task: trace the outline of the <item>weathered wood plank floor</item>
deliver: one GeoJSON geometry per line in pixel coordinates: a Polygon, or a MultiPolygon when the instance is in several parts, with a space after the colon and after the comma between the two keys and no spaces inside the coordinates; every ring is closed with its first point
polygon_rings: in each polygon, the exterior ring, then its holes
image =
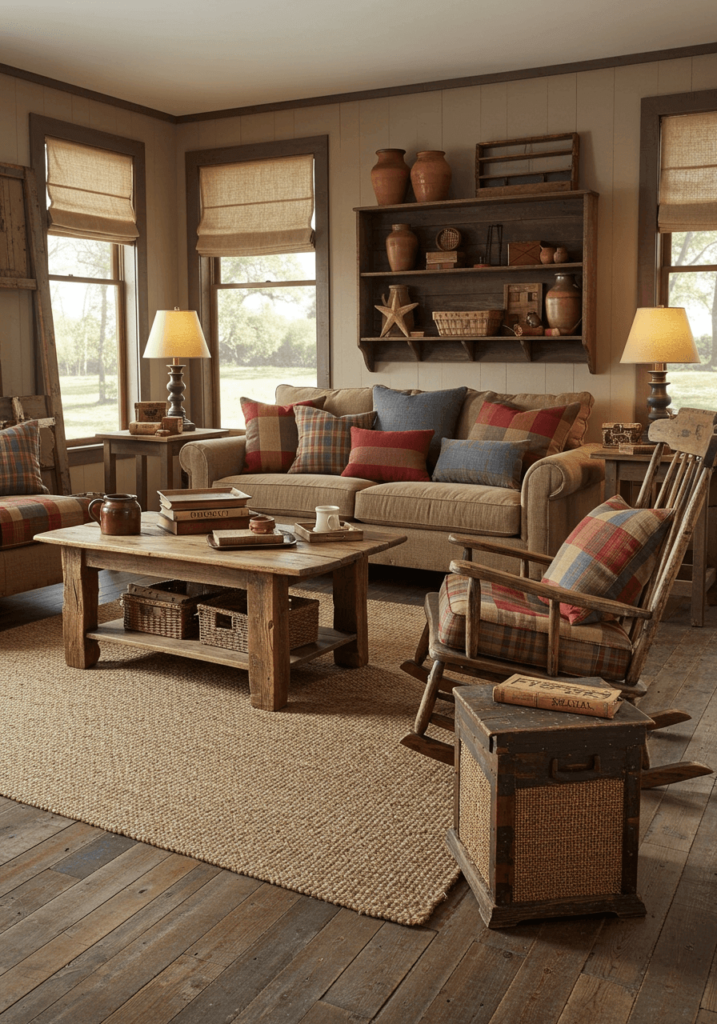
{"type": "MultiPolygon", "coordinates": [[[[461,880],[425,927],[408,928],[380,921],[0,798],[0,1024],[165,1024],[225,1024],[230,1021],[299,1024],[642,1024],[717,1024],[717,801],[711,799],[715,775],[643,794],[640,892],[648,908],[647,918],[622,921],[604,916],[536,922],[492,933],[483,927],[472,893],[461,880]]],[[[706,629],[691,629],[686,604],[674,601],[662,625],[649,662],[650,690],[643,709],[678,705],[691,711],[692,720],[656,735],[651,742],[654,763],[693,757],[717,766],[717,608],[709,607],[706,629]]],[[[0,630],[60,612],[61,587],[0,601],[0,630]]],[[[373,598],[420,603],[436,578],[378,569],[369,588],[373,598]]],[[[101,573],[101,601],[113,600],[124,589],[126,577],[101,573]]]]}

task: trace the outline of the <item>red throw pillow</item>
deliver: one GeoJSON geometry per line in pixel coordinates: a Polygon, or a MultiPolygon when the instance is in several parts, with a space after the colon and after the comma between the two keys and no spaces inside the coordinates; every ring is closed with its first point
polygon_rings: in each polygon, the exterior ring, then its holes
{"type": "Polygon", "coordinates": [[[469,435],[469,440],[504,441],[510,442],[529,441],[530,445],[523,456],[523,463],[526,468],[536,461],[563,450],[572,426],[580,411],[580,402],[565,406],[541,409],[522,410],[508,402],[494,403],[486,401],[482,405],[475,423],[469,435]]]}
{"type": "Polygon", "coordinates": [[[351,450],[348,464],[341,475],[348,477],[357,477],[378,482],[409,481],[426,481],[431,480],[426,468],[426,459],[430,442],[434,434],[434,430],[384,431],[369,430],[351,427],[351,450]]]}
{"type": "Polygon", "coordinates": [[[321,396],[317,398],[287,405],[277,405],[267,404],[244,397],[240,398],[246,426],[245,473],[273,473],[286,472],[295,459],[298,445],[298,433],[294,412],[294,405],[310,406],[316,408],[322,408],[326,396],[321,396]]]}

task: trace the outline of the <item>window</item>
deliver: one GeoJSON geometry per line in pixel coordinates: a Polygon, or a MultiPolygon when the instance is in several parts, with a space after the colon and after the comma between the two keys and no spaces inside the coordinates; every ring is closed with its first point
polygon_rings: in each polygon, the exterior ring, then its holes
{"type": "Polygon", "coordinates": [[[147,335],[145,206],[144,199],[144,144],[36,115],[31,115],[32,162],[37,175],[40,195],[46,195],[48,269],[66,437],[70,447],[93,442],[95,433],[127,428],[131,403],[141,396],[141,380],[149,370],[139,362],[139,338],[147,335]]]}
{"type": "Polygon", "coordinates": [[[206,406],[205,423],[227,427],[244,426],[239,397],[246,395],[271,404],[278,383],[329,384],[327,150],[325,137],[187,154],[190,291],[190,307],[198,310],[212,352],[210,388],[205,386],[206,406]],[[259,186],[274,198],[258,203],[256,197],[259,186]],[[274,187],[266,182],[274,174],[274,187]]]}
{"type": "MultiPolygon", "coordinates": [[[[670,365],[669,370],[671,408],[692,407],[717,410],[717,217],[717,92],[643,99],[642,126],[639,279],[639,305],[683,306],[686,310],[701,360],[700,364],[670,365]]],[[[636,407],[641,408],[639,393],[643,383],[639,379],[636,407]]]]}

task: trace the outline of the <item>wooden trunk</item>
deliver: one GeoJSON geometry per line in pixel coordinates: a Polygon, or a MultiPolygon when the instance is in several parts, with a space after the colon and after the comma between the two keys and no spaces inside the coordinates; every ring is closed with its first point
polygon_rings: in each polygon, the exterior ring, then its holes
{"type": "Polygon", "coordinates": [[[621,916],[644,916],[645,906],[636,894],[641,758],[649,717],[625,702],[612,720],[495,703],[485,684],[456,689],[456,759],[455,826],[448,834],[448,843],[475,895],[485,924],[492,928],[511,926],[527,919],[611,911],[621,916]]]}

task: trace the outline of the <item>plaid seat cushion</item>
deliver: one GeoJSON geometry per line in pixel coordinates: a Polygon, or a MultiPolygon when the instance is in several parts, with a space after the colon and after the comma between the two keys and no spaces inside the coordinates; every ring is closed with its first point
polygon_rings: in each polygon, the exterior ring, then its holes
{"type": "Polygon", "coordinates": [[[295,459],[298,445],[298,434],[293,405],[298,404],[321,408],[325,400],[323,397],[287,405],[277,405],[264,403],[242,396],[240,400],[246,427],[246,439],[244,473],[267,473],[286,472],[295,459]]]}
{"type": "Polygon", "coordinates": [[[291,473],[340,475],[348,463],[351,449],[351,426],[371,430],[375,416],[374,411],[337,417],[323,410],[297,405],[295,411],[299,440],[296,458],[287,472],[291,473]]]}
{"type": "Polygon", "coordinates": [[[523,455],[531,443],[527,441],[514,442],[463,440],[444,438],[441,443],[441,451],[431,479],[438,482],[477,484],[519,490],[523,463],[523,455]]]}
{"type": "Polygon", "coordinates": [[[0,547],[5,550],[28,545],[37,534],[52,530],[79,525],[90,521],[87,511],[90,499],[70,496],[41,495],[43,496],[22,496],[4,497],[0,502],[0,547]]]}
{"type": "Polygon", "coordinates": [[[580,411],[580,402],[564,406],[523,411],[508,401],[496,403],[484,401],[469,435],[469,440],[500,441],[518,442],[526,440],[530,442],[523,456],[523,464],[525,468],[544,457],[560,452],[564,449],[572,426],[580,411]]]}
{"type": "MultiPolygon", "coordinates": [[[[543,576],[542,582],[587,594],[616,600],[629,604],[636,604],[655,567],[660,548],[673,514],[671,509],[633,509],[619,495],[615,495],[590,512],[574,529],[560,548],[543,576]]],[[[561,603],[559,613],[573,624],[598,621],[599,614],[587,608],[561,603]]],[[[548,599],[540,598],[547,605],[548,599]]]]}
{"type": "Polygon", "coordinates": [[[48,494],[48,488],[43,484],[40,467],[40,434],[37,419],[28,421],[0,430],[0,495],[48,494]]]}
{"type": "MultiPolygon", "coordinates": [[[[535,597],[513,589],[481,582],[481,617],[479,653],[485,656],[500,658],[542,668],[546,667],[548,640],[548,613],[546,607],[535,597]]],[[[561,618],[558,673],[579,676],[597,675],[606,680],[618,681],[624,678],[631,656],[630,640],[624,629],[616,623],[599,622],[595,624],[574,626],[561,618]]],[[[464,650],[468,584],[468,578],[451,573],[444,580],[439,595],[439,615],[438,640],[454,650],[464,650]]]]}
{"type": "Polygon", "coordinates": [[[391,431],[368,430],[351,427],[351,448],[349,462],[341,476],[356,477],[377,482],[418,481],[430,481],[426,468],[426,459],[433,434],[433,429],[421,430],[391,431]]]}

